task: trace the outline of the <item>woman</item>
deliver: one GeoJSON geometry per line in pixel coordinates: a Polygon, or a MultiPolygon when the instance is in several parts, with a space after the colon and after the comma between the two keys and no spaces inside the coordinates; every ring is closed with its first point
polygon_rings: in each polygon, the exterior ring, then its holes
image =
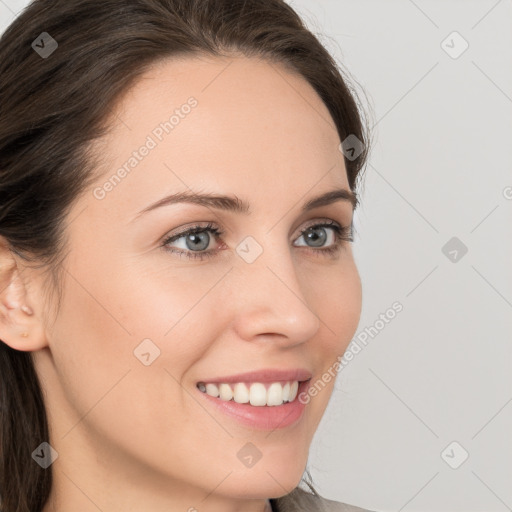
{"type": "Polygon", "coordinates": [[[331,396],[339,360],[357,328],[361,307],[361,284],[351,250],[353,213],[357,205],[356,185],[367,156],[368,138],[356,102],[328,53],[283,0],[61,0],[33,2],[7,29],[0,44],[0,486],[2,512],[118,510],[261,511],[324,510],[363,511],[357,507],[328,500],[298,487],[306,465],[309,445],[331,396]]]}

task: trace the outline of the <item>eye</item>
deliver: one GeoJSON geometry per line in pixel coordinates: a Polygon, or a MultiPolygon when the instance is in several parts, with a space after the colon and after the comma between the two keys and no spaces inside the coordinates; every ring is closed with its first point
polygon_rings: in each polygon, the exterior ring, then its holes
{"type": "Polygon", "coordinates": [[[338,251],[341,247],[343,241],[353,242],[353,236],[351,227],[342,226],[333,221],[314,224],[301,231],[301,236],[297,240],[304,236],[307,243],[305,244],[299,244],[299,246],[305,246],[313,249],[318,248],[312,252],[332,254],[338,251]],[[323,247],[327,240],[327,247],[323,247]]]}
{"type": "MultiPolygon", "coordinates": [[[[190,259],[200,259],[209,258],[214,256],[220,251],[217,249],[208,249],[210,245],[211,239],[213,234],[215,238],[219,238],[225,233],[211,223],[204,226],[198,225],[192,227],[166,238],[161,245],[166,252],[175,253],[190,259]],[[181,247],[176,246],[176,242],[180,242],[181,247]],[[174,246],[170,245],[173,242],[174,246]]],[[[333,254],[340,250],[344,241],[353,242],[352,229],[341,225],[333,221],[325,221],[325,222],[314,224],[301,231],[301,236],[296,239],[297,240],[304,236],[307,244],[298,244],[297,247],[305,247],[317,255],[322,255],[333,254]]]]}
{"type": "Polygon", "coordinates": [[[210,233],[219,238],[224,232],[209,222],[206,226],[197,225],[182,232],[171,236],[165,239],[162,245],[167,252],[176,253],[180,255],[184,255],[189,258],[197,258],[202,259],[213,256],[214,250],[207,250],[211,240],[210,233]],[[170,243],[181,240],[183,238],[182,248],[175,249],[169,246],[170,243]]]}

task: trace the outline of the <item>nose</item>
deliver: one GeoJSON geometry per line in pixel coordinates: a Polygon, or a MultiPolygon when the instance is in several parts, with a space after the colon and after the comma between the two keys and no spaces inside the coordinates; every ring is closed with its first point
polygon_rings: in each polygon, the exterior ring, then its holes
{"type": "MultiPolygon", "coordinates": [[[[320,318],[308,301],[312,296],[312,292],[305,294],[290,249],[286,245],[277,249],[275,243],[272,249],[267,248],[254,262],[248,263],[241,258],[236,263],[231,276],[235,280],[232,301],[235,317],[232,324],[239,338],[249,341],[267,340],[286,345],[301,344],[315,336],[320,326],[320,318]]],[[[318,296],[317,289],[314,296],[318,296]]]]}

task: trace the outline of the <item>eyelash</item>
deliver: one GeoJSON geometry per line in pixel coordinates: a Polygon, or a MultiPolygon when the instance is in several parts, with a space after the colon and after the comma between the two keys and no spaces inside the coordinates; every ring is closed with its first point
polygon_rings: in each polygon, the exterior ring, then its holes
{"type": "MultiPolygon", "coordinates": [[[[166,252],[179,254],[191,259],[197,259],[201,260],[213,257],[220,250],[210,250],[201,252],[177,250],[166,245],[188,235],[206,232],[212,233],[216,237],[220,237],[225,233],[210,222],[205,226],[196,225],[180,233],[168,237],[163,241],[161,246],[166,252]]],[[[354,241],[351,227],[341,226],[338,223],[329,221],[311,225],[302,231],[300,236],[305,235],[309,230],[324,227],[330,228],[334,230],[335,242],[329,247],[316,249],[309,247],[310,250],[316,255],[324,255],[328,256],[333,255],[340,250],[344,241],[352,242],[354,241]]],[[[306,248],[309,246],[300,246],[306,248]]]]}

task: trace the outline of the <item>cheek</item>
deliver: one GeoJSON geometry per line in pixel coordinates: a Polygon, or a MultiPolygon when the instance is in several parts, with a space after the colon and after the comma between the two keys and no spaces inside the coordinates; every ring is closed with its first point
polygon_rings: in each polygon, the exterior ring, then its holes
{"type": "Polygon", "coordinates": [[[310,358],[315,361],[318,372],[311,384],[312,389],[304,399],[309,399],[309,413],[313,431],[316,429],[331,397],[338,375],[336,363],[343,354],[353,337],[359,323],[362,305],[362,289],[360,277],[353,259],[348,258],[336,266],[327,267],[321,270],[304,274],[303,285],[308,297],[310,307],[320,318],[320,328],[323,332],[313,343],[310,348],[310,358]]]}
{"type": "MultiPolygon", "coordinates": [[[[219,278],[218,272],[194,276],[184,268],[183,272],[142,268],[129,268],[120,263],[114,272],[86,276],[76,268],[72,275],[81,276],[87,291],[71,278],[67,284],[58,325],[59,329],[55,334],[56,362],[67,401],[81,418],[94,406],[83,422],[90,431],[101,432],[101,437],[110,438],[116,433],[115,443],[130,445],[130,435],[143,435],[145,426],[151,425],[152,430],[162,436],[171,431],[180,433],[183,428],[183,418],[174,411],[190,411],[190,400],[184,389],[191,384],[187,380],[188,372],[204,355],[217,335],[215,328],[219,321],[213,287],[219,278]]],[[[98,264],[96,268],[97,273],[102,267],[98,264]]]]}
{"type": "Polygon", "coordinates": [[[337,356],[342,354],[350,342],[358,326],[362,307],[362,289],[360,277],[356,266],[349,252],[346,259],[339,264],[312,272],[304,273],[304,283],[312,310],[317,314],[321,321],[321,328],[324,332],[323,340],[324,354],[334,360],[337,356]]]}
{"type": "Polygon", "coordinates": [[[139,448],[131,446],[134,439],[145,438],[149,424],[157,439],[171,431],[180,433],[183,427],[183,418],[174,412],[187,410],[186,395],[180,385],[186,372],[202,354],[206,347],[208,338],[197,330],[198,325],[206,333],[204,325],[197,321],[197,314],[204,315],[204,310],[194,306],[204,293],[207,282],[184,291],[168,285],[171,281],[142,273],[122,275],[118,266],[116,272],[99,276],[85,275],[76,268],[70,270],[71,277],[66,280],[60,311],[51,334],[51,348],[62,394],[53,410],[63,409],[69,412],[62,426],[62,436],[77,424],[77,430],[72,430],[65,442],[72,443],[82,427],[99,439],[109,439],[112,446],[136,453],[139,448]],[[143,364],[145,353],[149,353],[150,365],[143,364]],[[143,351],[137,349],[144,340],[148,340],[143,351]]]}
{"type": "Polygon", "coordinates": [[[347,272],[344,272],[341,284],[333,292],[333,300],[331,313],[333,317],[333,322],[336,328],[336,332],[339,333],[339,338],[337,355],[341,355],[344,351],[354,335],[358,326],[360,318],[362,306],[362,289],[360,277],[354,264],[347,272]]]}
{"type": "MultiPolygon", "coordinates": [[[[149,351],[151,360],[156,357],[152,365],[165,367],[171,360],[173,369],[178,379],[195,356],[193,346],[182,342],[184,337],[183,328],[188,323],[182,321],[198,299],[201,290],[175,285],[171,287],[171,281],[148,273],[117,265],[113,269],[104,261],[89,262],[84,266],[69,266],[69,274],[65,282],[61,306],[51,336],[51,347],[57,368],[63,381],[63,387],[70,390],[76,389],[76,396],[69,397],[77,407],[87,410],[93,397],[100,397],[129,370],[150,369],[141,362],[141,353],[137,349],[145,339],[144,353],[149,351]]],[[[146,382],[151,380],[141,376],[141,390],[146,382]]]]}
{"type": "Polygon", "coordinates": [[[160,365],[173,373],[174,377],[181,382],[190,368],[203,357],[222,330],[224,324],[219,311],[219,289],[216,285],[225,273],[225,269],[219,270],[213,266],[165,268],[161,265],[150,268],[144,267],[135,272],[127,269],[127,273],[130,277],[117,284],[118,308],[119,317],[132,333],[133,348],[144,339],[150,338],[161,352],[159,358],[153,364],[160,365]]]}

